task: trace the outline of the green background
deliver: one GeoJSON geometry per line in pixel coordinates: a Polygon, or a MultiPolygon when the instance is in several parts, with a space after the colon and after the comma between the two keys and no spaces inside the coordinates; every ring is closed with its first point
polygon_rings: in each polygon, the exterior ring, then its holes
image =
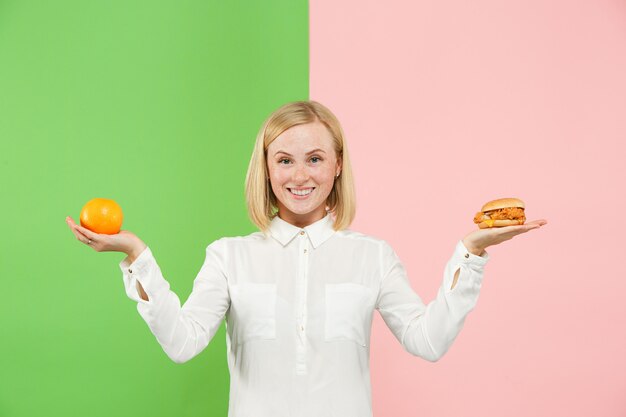
{"type": "Polygon", "coordinates": [[[124,209],[124,229],[134,232],[149,245],[173,291],[185,302],[204,259],[206,246],[218,237],[244,235],[257,230],[247,217],[244,193],[245,177],[256,134],[267,115],[283,103],[308,98],[308,4],[304,1],[285,0],[233,2],[213,1],[106,1],[17,2],[0,0],[0,167],[3,237],[0,241],[0,275],[2,282],[0,309],[0,416],[226,416],[229,386],[224,325],[201,355],[184,364],[174,364],[163,351],[125,292],[119,263],[125,256],[120,253],[98,253],[78,241],[64,222],[68,214],[77,222],[82,205],[94,197],[115,199],[124,209]]]}

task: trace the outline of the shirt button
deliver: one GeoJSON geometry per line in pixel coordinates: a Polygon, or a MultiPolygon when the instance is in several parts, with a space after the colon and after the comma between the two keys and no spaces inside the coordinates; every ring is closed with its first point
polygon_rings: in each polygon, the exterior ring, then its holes
{"type": "Polygon", "coordinates": [[[466,253],[465,256],[465,258],[469,258],[469,253],[466,253]]]}
{"type": "Polygon", "coordinates": [[[307,249],[304,249],[304,253],[307,253],[307,249]]]}
{"type": "Polygon", "coordinates": [[[132,273],[132,269],[129,269],[129,273],[132,273]]]}
{"type": "Polygon", "coordinates": [[[304,327],[302,325],[301,327],[301,331],[304,331],[304,327]]]}
{"type": "Polygon", "coordinates": [[[304,235],[305,233],[306,232],[302,231],[301,230],[300,235],[304,235]]]}

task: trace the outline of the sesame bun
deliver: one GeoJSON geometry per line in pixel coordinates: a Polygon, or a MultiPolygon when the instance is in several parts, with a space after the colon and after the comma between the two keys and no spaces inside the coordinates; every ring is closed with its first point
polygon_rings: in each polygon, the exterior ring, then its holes
{"type": "MultiPolygon", "coordinates": [[[[481,211],[483,212],[500,209],[504,208],[513,207],[525,208],[525,204],[522,200],[515,198],[502,198],[487,202],[482,208],[481,211]]],[[[504,221],[509,221],[507,220],[501,220],[504,221]]],[[[517,222],[514,224],[518,224],[517,222]]]]}

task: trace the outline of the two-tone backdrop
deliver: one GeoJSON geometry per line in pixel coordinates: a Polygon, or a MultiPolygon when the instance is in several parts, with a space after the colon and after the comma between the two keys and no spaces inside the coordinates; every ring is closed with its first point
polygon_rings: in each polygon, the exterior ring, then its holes
{"type": "Polygon", "coordinates": [[[525,200],[529,220],[545,218],[549,224],[491,249],[480,298],[451,350],[434,364],[405,353],[379,316],[375,315],[371,353],[374,414],[379,417],[422,416],[617,416],[626,415],[626,312],[624,270],[624,189],[626,149],[626,6],[617,0],[500,2],[317,1],[185,2],[34,2],[0,1],[0,188],[2,227],[0,247],[0,416],[226,416],[229,384],[223,326],[203,353],[183,365],[169,361],[123,290],[119,253],[97,253],[76,240],[63,220],[68,214],[77,220],[82,205],[94,197],[114,198],[125,211],[124,226],[148,242],[173,290],[185,301],[203,261],[206,246],[218,237],[248,234],[256,230],[245,214],[244,180],[256,133],[269,112],[288,101],[311,98],[330,106],[343,124],[357,180],[357,218],[350,228],[383,238],[392,244],[406,265],[412,285],[426,303],[434,298],[455,243],[474,228],[472,217],[488,199],[512,196],[525,200]]]}

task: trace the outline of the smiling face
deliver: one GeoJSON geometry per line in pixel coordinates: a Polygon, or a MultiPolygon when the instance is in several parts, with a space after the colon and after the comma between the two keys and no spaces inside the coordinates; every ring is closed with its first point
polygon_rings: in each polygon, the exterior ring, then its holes
{"type": "Polygon", "coordinates": [[[278,214],[281,219],[299,227],[304,227],[326,216],[326,201],[334,185],[335,177],[340,171],[341,166],[336,155],[331,134],[320,121],[306,124],[294,126],[286,130],[269,145],[267,151],[267,163],[272,189],[277,198],[278,214]]]}

